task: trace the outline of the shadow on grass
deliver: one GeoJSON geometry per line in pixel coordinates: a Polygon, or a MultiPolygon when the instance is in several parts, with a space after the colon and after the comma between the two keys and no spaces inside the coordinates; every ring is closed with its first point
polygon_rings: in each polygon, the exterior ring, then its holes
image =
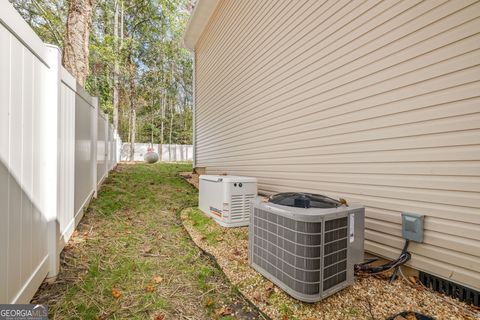
{"type": "MultiPolygon", "coordinates": [[[[98,198],[92,201],[84,217],[62,254],[61,272],[56,282],[52,284],[44,283],[32,302],[48,304],[51,319],[178,319],[188,317],[196,319],[227,319],[232,316],[218,311],[234,305],[241,309],[249,307],[241,304],[239,297],[225,279],[223,273],[195,246],[182,226],[178,213],[184,208],[197,205],[197,190],[178,176],[178,172],[191,170],[190,164],[138,164],[134,165],[120,165],[107,179],[98,194],[98,198]]],[[[256,315],[247,311],[242,319],[255,319],[256,315]]],[[[211,234],[212,242],[218,235],[211,234]]]]}

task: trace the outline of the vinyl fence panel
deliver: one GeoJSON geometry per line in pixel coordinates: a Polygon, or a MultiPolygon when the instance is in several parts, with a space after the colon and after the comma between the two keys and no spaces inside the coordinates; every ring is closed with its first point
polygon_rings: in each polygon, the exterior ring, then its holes
{"type": "Polygon", "coordinates": [[[102,112],[98,110],[97,129],[97,183],[99,186],[105,177],[106,177],[107,173],[108,159],[105,157],[108,156],[108,119],[106,115],[102,112]]]}
{"type": "Polygon", "coordinates": [[[174,161],[191,161],[192,159],[192,152],[189,153],[189,150],[193,150],[189,145],[185,145],[175,144],[176,145],[172,145],[172,149],[174,161]]]}
{"type": "Polygon", "coordinates": [[[61,71],[61,83],[60,94],[61,92],[59,115],[59,142],[58,140],[59,152],[58,177],[59,181],[58,212],[59,234],[57,251],[61,250],[70,238],[76,225],[78,224],[80,217],[75,215],[74,205],[75,185],[75,123],[76,101],[76,81],[62,66],[61,71]]]}
{"type": "Polygon", "coordinates": [[[28,300],[48,273],[47,225],[49,220],[47,213],[51,208],[51,197],[47,194],[49,166],[48,160],[50,156],[48,146],[50,130],[49,124],[41,113],[50,113],[55,106],[47,103],[47,82],[49,69],[47,48],[19,16],[7,0],[0,3],[0,159],[0,242],[0,303],[14,303],[28,300]]]}
{"type": "Polygon", "coordinates": [[[96,155],[97,143],[93,137],[96,136],[97,120],[97,103],[96,99],[91,98],[77,85],[76,104],[75,141],[75,211],[77,215],[95,192],[96,188],[96,174],[92,175],[91,172],[96,172],[97,164],[96,155]]]}
{"type": "Polygon", "coordinates": [[[28,303],[46,277],[55,277],[59,270],[59,255],[83,215],[83,210],[97,190],[97,168],[102,178],[118,163],[119,157],[112,146],[122,146],[119,137],[108,123],[108,116],[100,117],[101,142],[97,141],[98,100],[90,96],[61,65],[61,56],[58,48],[44,44],[23,20],[8,1],[2,0],[0,6],[0,224],[0,303],[28,303]],[[97,146],[103,147],[100,153],[102,163],[98,167],[97,146]]]}
{"type": "Polygon", "coordinates": [[[122,147],[123,145],[121,140],[118,134],[119,133],[115,131],[115,144],[116,148],[115,153],[116,151],[115,158],[115,162],[116,164],[121,161],[122,157],[122,151],[123,153],[122,147]]]}
{"type": "Polygon", "coordinates": [[[108,128],[109,130],[109,136],[108,143],[109,149],[108,154],[109,170],[111,170],[115,167],[116,161],[116,149],[115,136],[115,132],[114,128],[112,124],[109,124],[108,128]]]}
{"type": "MultiPolygon", "coordinates": [[[[184,145],[154,144],[152,145],[148,143],[135,143],[134,152],[134,157],[133,161],[144,161],[144,155],[148,152],[148,148],[152,146],[154,151],[159,154],[160,161],[168,162],[187,161],[192,161],[193,157],[193,145],[184,145]]],[[[130,161],[130,143],[123,143],[121,154],[121,161],[130,161]]]]}

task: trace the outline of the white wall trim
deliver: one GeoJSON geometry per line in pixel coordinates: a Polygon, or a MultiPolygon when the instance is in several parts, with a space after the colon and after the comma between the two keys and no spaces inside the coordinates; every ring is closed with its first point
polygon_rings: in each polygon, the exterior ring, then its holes
{"type": "Polygon", "coordinates": [[[215,10],[220,1],[218,0],[198,0],[192,13],[187,26],[184,36],[184,44],[187,49],[194,50],[197,43],[215,10]]]}

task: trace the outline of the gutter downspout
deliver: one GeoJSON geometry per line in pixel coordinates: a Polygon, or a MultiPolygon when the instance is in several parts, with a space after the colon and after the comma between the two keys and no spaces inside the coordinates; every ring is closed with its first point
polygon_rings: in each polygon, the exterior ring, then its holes
{"type": "Polygon", "coordinates": [[[192,135],[193,151],[193,156],[192,154],[193,162],[193,169],[195,172],[197,162],[196,159],[196,153],[197,155],[196,148],[196,125],[197,127],[196,120],[196,52],[197,51],[193,50],[193,59],[192,68],[193,66],[192,75],[192,102],[193,104],[192,109],[193,107],[192,114],[192,121],[193,131],[192,135]]]}

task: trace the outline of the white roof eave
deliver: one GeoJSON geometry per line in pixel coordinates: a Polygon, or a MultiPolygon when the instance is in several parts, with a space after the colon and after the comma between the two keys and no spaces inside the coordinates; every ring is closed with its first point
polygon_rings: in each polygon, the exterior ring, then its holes
{"type": "Polygon", "coordinates": [[[184,46],[188,49],[193,51],[197,43],[215,10],[220,0],[198,0],[188,22],[186,30],[184,36],[184,46]]]}

